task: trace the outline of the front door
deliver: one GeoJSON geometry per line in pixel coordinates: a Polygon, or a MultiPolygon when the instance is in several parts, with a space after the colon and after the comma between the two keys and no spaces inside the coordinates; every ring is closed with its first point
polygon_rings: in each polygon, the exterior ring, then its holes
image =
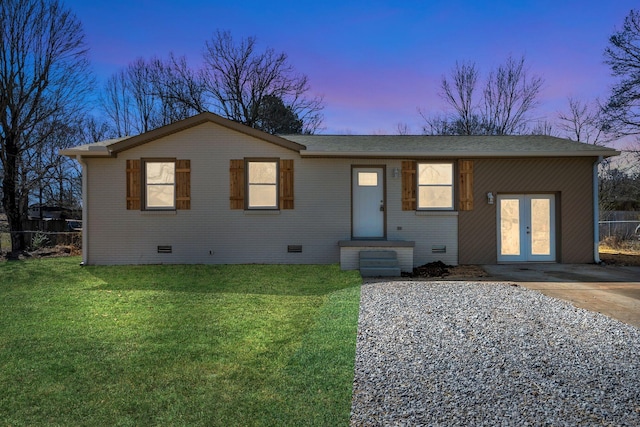
{"type": "Polygon", "coordinates": [[[555,196],[549,194],[535,195],[498,195],[497,201],[498,205],[497,225],[498,231],[498,262],[556,261],[555,250],[555,196]]]}
{"type": "Polygon", "coordinates": [[[380,239],[385,237],[385,233],[384,220],[385,216],[384,179],[384,167],[354,167],[352,170],[352,238],[380,239]]]}

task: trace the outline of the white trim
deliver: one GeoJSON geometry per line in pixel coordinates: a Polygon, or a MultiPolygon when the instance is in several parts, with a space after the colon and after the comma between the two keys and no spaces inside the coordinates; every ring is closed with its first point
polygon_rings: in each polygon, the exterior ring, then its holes
{"type": "Polygon", "coordinates": [[[415,213],[416,216],[430,216],[434,217],[439,216],[443,217],[452,216],[457,216],[459,215],[458,211],[452,210],[416,210],[415,213]]]}
{"type": "Polygon", "coordinates": [[[593,176],[592,180],[593,190],[593,219],[594,259],[595,264],[599,264],[601,261],[599,257],[599,175],[598,177],[599,167],[600,163],[603,161],[603,157],[599,156],[593,167],[593,176]]]}
{"type": "Polygon", "coordinates": [[[82,265],[87,265],[88,261],[88,241],[89,231],[88,186],[88,177],[87,164],[81,155],[76,157],[82,169],[82,219],[83,223],[82,230],[82,265]]]}

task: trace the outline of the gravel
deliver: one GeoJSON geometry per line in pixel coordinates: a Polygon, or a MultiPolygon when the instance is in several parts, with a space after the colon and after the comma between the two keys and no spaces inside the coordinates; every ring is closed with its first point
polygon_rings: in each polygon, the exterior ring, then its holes
{"type": "Polygon", "coordinates": [[[457,426],[545,425],[560,426],[593,425],[618,426],[640,426],[640,330],[600,314],[574,307],[570,304],[515,285],[500,283],[440,282],[385,282],[366,284],[362,286],[351,419],[351,426],[457,426]]]}

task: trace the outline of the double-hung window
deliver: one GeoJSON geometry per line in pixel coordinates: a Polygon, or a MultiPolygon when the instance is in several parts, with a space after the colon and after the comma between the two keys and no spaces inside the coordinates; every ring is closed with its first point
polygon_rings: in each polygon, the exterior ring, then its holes
{"type": "Polygon", "coordinates": [[[451,210],[454,208],[454,187],[453,183],[454,172],[453,163],[431,162],[433,163],[418,163],[418,209],[451,210]]]}
{"type": "Polygon", "coordinates": [[[278,187],[278,178],[279,174],[278,167],[278,160],[247,160],[247,186],[248,190],[247,209],[278,209],[278,196],[279,192],[278,187]]]}
{"type": "Polygon", "coordinates": [[[148,210],[171,210],[176,209],[176,165],[174,160],[146,160],[144,163],[144,204],[144,208],[148,210]]]}

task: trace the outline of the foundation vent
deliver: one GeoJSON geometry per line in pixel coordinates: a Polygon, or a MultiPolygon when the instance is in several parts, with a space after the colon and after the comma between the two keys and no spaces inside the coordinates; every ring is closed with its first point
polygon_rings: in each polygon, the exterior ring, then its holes
{"type": "Polygon", "coordinates": [[[168,254],[172,253],[172,246],[170,245],[160,245],[158,246],[157,247],[157,253],[168,254]]]}
{"type": "Polygon", "coordinates": [[[435,253],[440,254],[446,253],[446,245],[433,245],[431,249],[432,253],[437,254],[435,253]]]}
{"type": "Polygon", "coordinates": [[[290,253],[302,253],[302,245],[288,245],[287,248],[287,252],[290,253]]]}

